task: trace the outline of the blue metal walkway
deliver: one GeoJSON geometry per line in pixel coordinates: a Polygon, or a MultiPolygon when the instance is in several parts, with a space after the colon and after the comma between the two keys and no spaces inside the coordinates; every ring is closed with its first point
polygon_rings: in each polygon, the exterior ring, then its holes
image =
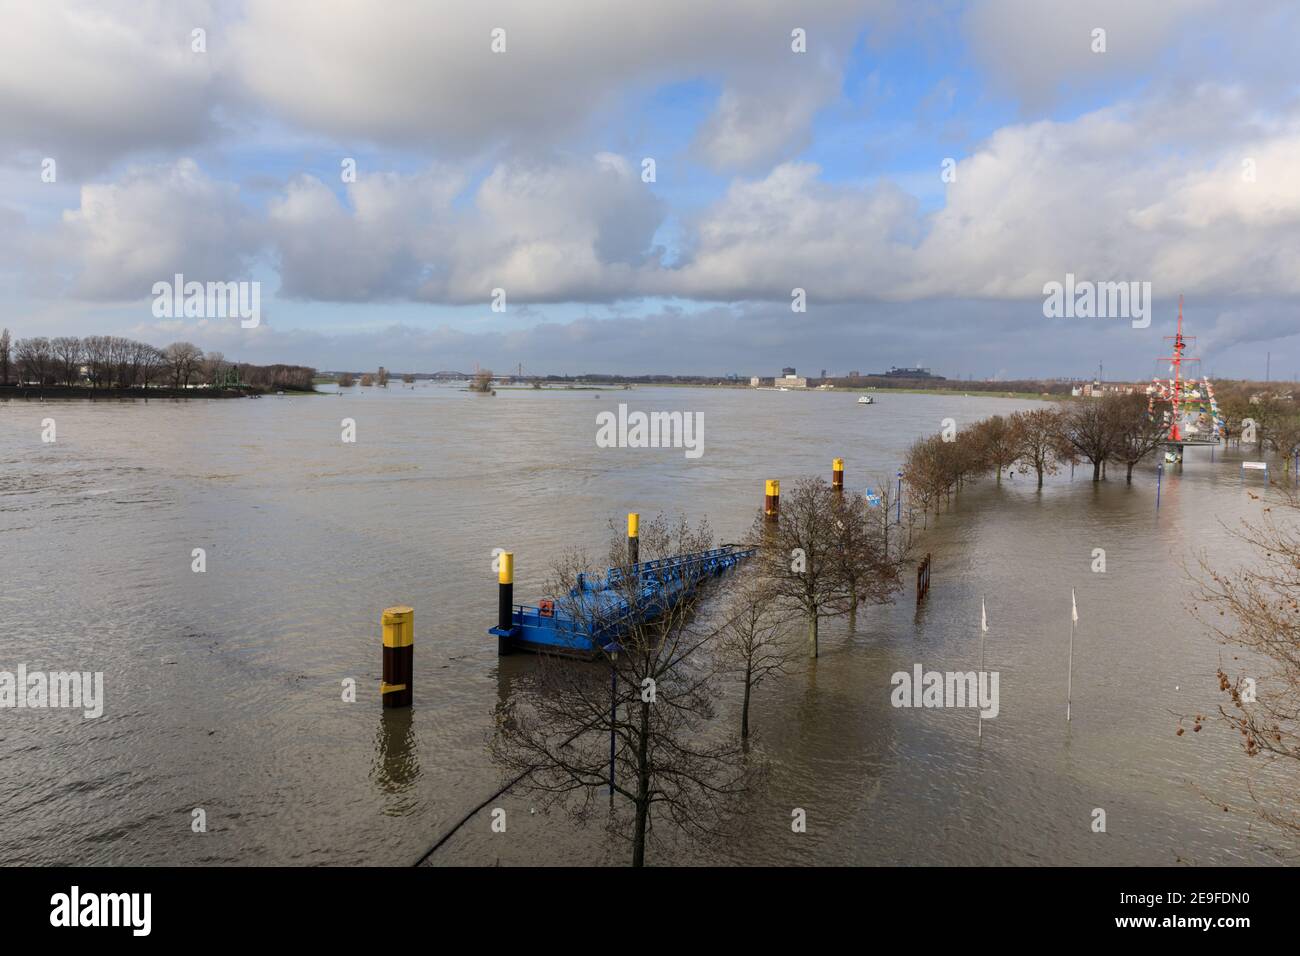
{"type": "Polygon", "coordinates": [[[708,577],[719,575],[754,553],[754,549],[728,545],[719,548],[631,565],[626,571],[641,586],[634,591],[624,583],[624,568],[610,568],[603,577],[582,575],[563,601],[542,600],[537,606],[513,604],[512,625],[507,631],[498,626],[489,629],[487,633],[506,639],[511,649],[593,658],[614,643],[634,618],[653,619],[673,607],[681,597],[708,577]]]}

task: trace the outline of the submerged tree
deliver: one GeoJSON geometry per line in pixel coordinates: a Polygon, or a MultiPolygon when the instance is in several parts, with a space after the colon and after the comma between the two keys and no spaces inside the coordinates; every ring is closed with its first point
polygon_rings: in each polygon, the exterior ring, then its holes
{"type": "Polygon", "coordinates": [[[1273,424],[1268,437],[1268,443],[1285,462],[1285,470],[1290,473],[1294,461],[1300,453],[1300,414],[1293,412],[1285,416],[1279,416],[1273,424]]]}
{"type": "Polygon", "coordinates": [[[955,456],[946,446],[956,442],[946,442],[937,434],[914,442],[905,457],[902,471],[909,490],[909,498],[921,505],[924,521],[927,526],[930,508],[937,505],[939,500],[951,486],[952,480],[951,463],[955,456]]]}
{"type": "Polygon", "coordinates": [[[839,585],[838,609],[847,612],[851,624],[856,621],[857,608],[862,604],[887,604],[902,586],[900,565],[891,558],[886,539],[882,539],[877,521],[871,514],[865,497],[857,495],[844,495],[833,498],[833,525],[831,545],[833,559],[832,572],[839,585]]]}
{"type": "Polygon", "coordinates": [[[1081,460],[1092,462],[1094,483],[1102,480],[1102,465],[1111,455],[1115,445],[1115,437],[1113,416],[1109,414],[1106,399],[1083,401],[1076,404],[1062,417],[1060,436],[1062,442],[1081,460]]]}
{"type": "Polygon", "coordinates": [[[1062,412],[1055,408],[1018,412],[1013,417],[1017,420],[1019,442],[1017,453],[1017,462],[1036,471],[1038,488],[1043,487],[1044,475],[1056,474],[1059,460],[1068,459],[1069,452],[1062,448],[1061,433],[1062,412]]]}
{"type": "Polygon", "coordinates": [[[1111,457],[1115,462],[1126,466],[1126,483],[1131,484],[1134,467],[1164,444],[1167,438],[1168,429],[1160,416],[1148,412],[1147,401],[1143,396],[1134,394],[1102,399],[1112,430],[1112,446],[1111,457]]]}
{"type": "Polygon", "coordinates": [[[640,564],[635,571],[628,558],[626,539],[615,533],[609,553],[614,569],[609,593],[620,601],[605,603],[575,598],[590,565],[580,553],[572,554],[555,566],[551,588],[556,616],[571,618],[581,633],[599,633],[627,608],[617,643],[601,649],[598,664],[542,656],[534,677],[534,693],[515,696],[501,709],[491,747],[496,758],[530,789],[552,802],[562,802],[578,819],[586,822],[610,784],[613,760],[613,791],[630,806],[630,818],[611,812],[609,829],[631,840],[633,866],[643,866],[656,823],[665,823],[702,840],[713,838],[751,776],[739,740],[712,727],[723,661],[714,644],[719,632],[702,624],[697,609],[711,589],[705,582],[668,608],[646,596],[674,584],[674,569],[664,566],[647,568],[644,562],[707,550],[712,538],[706,522],[693,529],[683,518],[672,523],[661,516],[640,526],[640,564]]]}
{"type": "Polygon", "coordinates": [[[1224,643],[1248,651],[1242,672],[1229,674],[1221,665],[1218,675],[1220,689],[1229,701],[1219,707],[1219,718],[1238,734],[1245,754],[1273,766],[1282,776],[1248,780],[1245,788],[1260,818],[1279,828],[1295,851],[1300,850],[1300,684],[1300,535],[1294,522],[1300,517],[1300,499],[1289,491],[1282,518],[1268,507],[1262,521],[1246,523],[1235,534],[1255,549],[1255,566],[1226,571],[1216,570],[1202,557],[1196,613],[1224,643]]]}
{"type": "Polygon", "coordinates": [[[769,522],[763,514],[756,515],[749,543],[757,548],[760,573],[780,603],[801,613],[806,623],[810,657],[817,658],[819,626],[823,617],[840,612],[837,602],[841,593],[842,579],[836,570],[835,524],[836,493],[828,483],[819,477],[801,479],[794,484],[788,494],[781,495],[778,521],[769,522]]]}
{"type": "Polygon", "coordinates": [[[753,690],[768,678],[789,673],[798,655],[788,637],[785,618],[776,606],[771,592],[754,569],[748,569],[736,587],[728,607],[726,624],[722,628],[720,646],[722,654],[741,679],[743,690],[741,717],[741,740],[749,739],[751,699],[753,690]]]}
{"type": "Polygon", "coordinates": [[[1014,417],[1006,418],[998,414],[979,422],[967,431],[965,440],[972,443],[979,459],[985,467],[995,469],[997,481],[1000,485],[1003,470],[1011,466],[1021,457],[1023,440],[1019,420],[1014,417]]]}

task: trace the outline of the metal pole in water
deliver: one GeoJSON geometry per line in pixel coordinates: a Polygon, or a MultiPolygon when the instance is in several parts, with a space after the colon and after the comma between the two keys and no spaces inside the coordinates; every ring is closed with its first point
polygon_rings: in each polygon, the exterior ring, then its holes
{"type": "Polygon", "coordinates": [[[616,689],[617,675],[616,664],[618,656],[617,650],[610,653],[611,667],[610,754],[610,768],[609,785],[610,807],[613,808],[615,788],[615,755],[616,733],[616,707],[617,693],[616,689]]]}
{"type": "Polygon", "coordinates": [[[498,656],[505,656],[512,653],[511,639],[508,635],[513,626],[513,552],[503,551],[499,556],[498,562],[499,602],[498,629],[505,633],[498,635],[498,656]]]}
{"type": "Polygon", "coordinates": [[[1161,486],[1163,470],[1163,463],[1158,463],[1157,470],[1157,489],[1156,508],[1159,509],[1160,505],[1161,486]]]}
{"type": "Polygon", "coordinates": [[[779,521],[779,480],[769,479],[766,483],[766,488],[764,512],[766,521],[779,521]]]}
{"type": "Polygon", "coordinates": [[[1077,620],[1077,607],[1074,589],[1072,588],[1072,615],[1067,671],[1067,722],[1071,721],[1072,675],[1072,656],[1075,631],[1077,620]]]}
{"type": "Polygon", "coordinates": [[[896,523],[901,525],[901,491],[902,473],[900,470],[897,474],[898,482],[896,496],[896,523]]]}
{"type": "MultiPolygon", "coordinates": [[[[985,653],[985,635],[987,631],[987,626],[985,601],[982,595],[981,603],[980,670],[976,680],[984,681],[985,653]]],[[[982,740],[982,731],[983,715],[981,710],[978,720],[978,738],[982,740]]]]}
{"type": "Polygon", "coordinates": [[[406,606],[395,606],[384,609],[381,617],[382,639],[382,673],[381,692],[382,706],[386,708],[409,707],[413,701],[413,608],[406,606]]]}
{"type": "Polygon", "coordinates": [[[633,565],[639,563],[639,513],[628,513],[627,518],[627,529],[628,543],[629,563],[633,565]]]}
{"type": "Polygon", "coordinates": [[[832,486],[835,491],[842,492],[844,480],[844,460],[841,458],[834,458],[832,465],[832,486]]]}

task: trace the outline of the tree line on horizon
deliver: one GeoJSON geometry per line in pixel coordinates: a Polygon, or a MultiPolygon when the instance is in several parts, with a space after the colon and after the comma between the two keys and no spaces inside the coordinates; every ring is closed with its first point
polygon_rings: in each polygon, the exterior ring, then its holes
{"type": "Polygon", "coordinates": [[[54,337],[33,337],[11,340],[8,329],[0,330],[0,386],[17,385],[79,387],[99,389],[222,387],[240,386],[260,390],[312,390],[315,368],[278,364],[263,366],[230,361],[219,351],[206,352],[189,342],[175,342],[162,348],[120,336],[54,337]]]}

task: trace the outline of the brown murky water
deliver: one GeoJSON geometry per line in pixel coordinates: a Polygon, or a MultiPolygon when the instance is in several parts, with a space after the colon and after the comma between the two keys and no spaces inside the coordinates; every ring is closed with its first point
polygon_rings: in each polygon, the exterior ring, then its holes
{"type": "MultiPolygon", "coordinates": [[[[531,657],[498,658],[488,628],[497,607],[491,548],[516,551],[518,599],[537,597],[551,559],[574,543],[603,554],[607,521],[631,510],[707,516],[721,541],[747,530],[767,478],[829,472],[831,457],[844,456],[851,490],[894,470],[907,443],[951,417],[961,424],[1026,404],[993,398],[886,394],[865,408],[848,395],[689,389],[472,395],[449,387],[394,388],[333,396],[271,397],[256,401],[0,404],[0,669],[104,671],[107,705],[97,721],[64,711],[0,710],[0,864],[385,864],[410,862],[502,781],[486,752],[493,712],[505,695],[525,692],[531,657]],[[595,415],[623,401],[635,409],[704,412],[705,455],[689,461],[680,449],[597,449],[595,415]],[[416,608],[416,705],[410,713],[382,712],[378,701],[380,609],[403,602],[416,608]],[[339,441],[343,417],[357,420],[357,444],[339,441]],[[58,442],[41,443],[41,419],[56,419],[58,442]],[[191,833],[192,809],[205,809],[209,832],[191,833]],[[191,572],[191,551],[206,548],[207,572],[191,572]],[[357,680],[358,702],[341,701],[344,679],[357,680]]],[[[896,605],[825,625],[819,662],[757,692],[753,717],[770,778],[728,838],[708,850],[671,840],[651,862],[991,864],[1210,864],[1271,861],[1248,816],[1223,812],[1198,791],[1238,799],[1246,760],[1221,728],[1175,737],[1176,715],[1214,709],[1221,648],[1191,619],[1183,561],[1202,548],[1227,565],[1244,554],[1220,524],[1258,513],[1232,461],[1212,463],[1203,451],[1166,479],[1157,516],[1152,464],[1130,486],[1057,476],[1040,496],[1024,477],[973,488],[925,536],[934,558],[932,597],[918,613],[910,588],[896,605]],[[1001,672],[1001,712],[977,743],[974,711],[893,709],[889,675],[918,663],[942,671],[976,667],[980,595],[989,603],[988,668],[1001,672]],[[1072,725],[1064,719],[1070,587],[1078,590],[1072,725]],[[791,808],[807,810],[808,833],[791,833],[791,808]],[[1107,810],[1107,834],[1089,829],[1095,807],[1107,810]],[[1095,547],[1106,548],[1107,573],[1090,572],[1095,547]]],[[[626,863],[626,844],[512,793],[495,802],[508,812],[508,833],[492,833],[484,811],[433,857],[434,864],[626,863]]]]}

